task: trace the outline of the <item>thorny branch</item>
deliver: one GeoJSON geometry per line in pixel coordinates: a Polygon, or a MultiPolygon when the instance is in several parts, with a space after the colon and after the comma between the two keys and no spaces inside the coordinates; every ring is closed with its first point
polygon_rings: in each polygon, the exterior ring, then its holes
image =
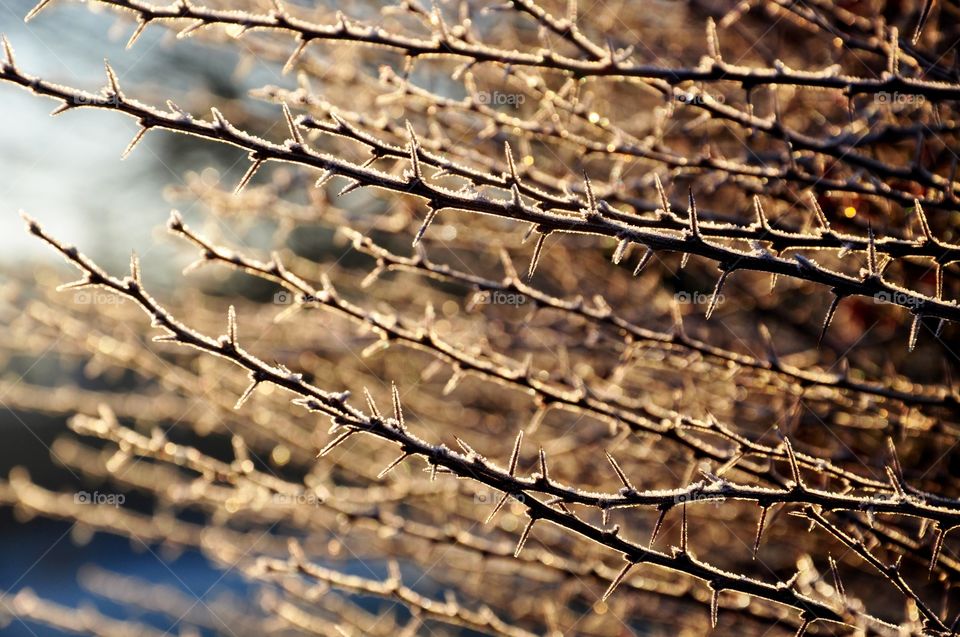
{"type": "MultiPolygon", "coordinates": [[[[270,383],[296,394],[295,402],[307,409],[331,417],[337,437],[321,451],[321,456],[357,432],[368,433],[399,445],[404,454],[422,456],[430,465],[447,469],[456,475],[471,478],[507,494],[523,494],[536,482],[549,483],[547,476],[523,479],[490,463],[475,453],[459,453],[441,445],[434,445],[415,436],[396,418],[384,419],[375,415],[369,415],[347,404],[348,394],[328,392],[304,381],[301,375],[269,365],[244,350],[238,343],[235,313],[230,313],[227,334],[217,339],[198,333],[176,320],[145,291],[134,275],[121,280],[109,275],[72,246],[64,245],[49,235],[33,220],[27,222],[31,232],[52,246],[84,274],[78,285],[103,287],[134,300],[152,320],[155,327],[165,330],[165,334],[154,339],[191,347],[228,360],[248,371],[254,384],[270,383]]],[[[789,586],[769,583],[726,572],[694,557],[684,545],[669,555],[621,538],[616,530],[608,530],[586,522],[557,504],[548,504],[531,496],[524,500],[528,522],[517,548],[518,554],[535,521],[547,521],[619,553],[631,564],[650,564],[684,573],[706,582],[715,590],[735,591],[790,606],[800,611],[805,624],[817,621],[844,622],[843,617],[829,605],[799,593],[789,586]]]]}
{"type": "MultiPolygon", "coordinates": [[[[412,58],[446,55],[464,57],[475,63],[491,62],[508,66],[531,67],[564,72],[576,78],[630,78],[642,80],[662,80],[670,83],[727,81],[736,83],[745,89],[771,85],[782,85],[842,90],[845,95],[872,95],[882,92],[900,92],[918,95],[937,101],[960,99],[960,88],[948,83],[916,79],[894,74],[879,79],[845,76],[830,68],[823,71],[806,71],[790,69],[781,63],[773,68],[749,68],[706,57],[699,68],[665,68],[629,62],[631,50],[605,51],[602,58],[586,60],[568,57],[550,49],[529,53],[472,42],[466,33],[457,37],[453,29],[438,30],[430,39],[391,33],[381,28],[366,26],[339,12],[336,24],[322,25],[299,19],[282,9],[266,14],[213,9],[187,2],[180,2],[164,7],[134,0],[97,0],[102,3],[135,13],[140,25],[156,21],[179,19],[191,20],[191,24],[181,34],[186,35],[200,28],[216,24],[237,25],[245,30],[266,29],[285,31],[302,43],[324,40],[343,41],[393,48],[412,58]]],[[[43,0],[31,17],[49,1],[43,0]]],[[[579,42],[588,42],[582,35],[577,37],[579,42]]],[[[431,13],[419,8],[418,13],[431,13]]]]}
{"type": "MultiPolygon", "coordinates": [[[[98,0],[137,21],[129,47],[154,23],[220,45],[243,37],[241,56],[298,72],[298,89],[268,86],[250,93],[282,109],[286,140],[260,139],[269,117],[241,131],[214,106],[209,122],[168,101],[165,110],[128,98],[108,63],[106,88],[94,94],[23,73],[5,37],[0,79],[60,102],[53,115],[88,106],[133,116],[139,126],[125,157],[153,130],[167,130],[241,148],[251,163],[231,194],[210,186],[210,173],[188,177],[187,195],[234,222],[272,226],[275,242],[303,226],[352,240],[340,263],[290,250],[261,261],[194,231],[175,213],[167,227],[201,251],[193,267],[215,262],[256,278],[227,284],[232,299],[222,337],[223,312],[205,291],[165,308],[144,289],[136,256],[127,277],[117,278],[28,218],[28,228],[82,271],[70,291],[106,290],[134,303],[90,307],[42,292],[39,299],[3,288],[0,316],[14,328],[0,338],[0,358],[15,360],[56,349],[69,362],[104,381],[129,371],[152,386],[144,392],[1,381],[8,409],[73,416],[69,428],[107,447],[59,439],[52,456],[78,473],[152,496],[156,512],[84,504],[35,484],[18,468],[0,486],[0,505],[149,543],[198,548],[263,587],[259,608],[230,614],[248,633],[339,635],[459,634],[460,627],[491,634],[609,635],[640,615],[669,635],[734,620],[738,631],[782,629],[802,634],[952,635],[959,623],[951,594],[960,569],[947,537],[960,525],[952,446],[960,397],[951,374],[951,333],[960,319],[956,285],[957,137],[956,8],[949,3],[884,4],[881,18],[826,1],[686,3],[707,18],[703,41],[673,37],[665,23],[635,24],[628,3],[578,15],[578,4],[512,0],[501,4],[401,2],[382,10],[380,24],[303,8],[148,3],[141,0],[98,0]],[[503,249],[502,278],[473,271],[504,234],[504,221],[528,224],[533,253],[524,278],[503,249]],[[890,338],[886,311],[851,297],[891,303],[911,313],[907,358],[852,350],[890,338]],[[86,327],[93,313],[129,324],[143,312],[162,333],[153,340],[187,346],[156,352],[136,334],[119,337],[86,327]],[[668,289],[708,282],[719,270],[705,319],[722,309],[707,337],[668,289]],[[797,339],[781,348],[761,324],[758,354],[729,317],[743,310],[797,339]],[[202,436],[228,434],[233,461],[162,433],[174,422],[202,436]],[[382,413],[367,386],[409,373],[421,379],[408,396],[392,386],[392,416],[382,413]],[[332,177],[346,182],[339,195],[369,188],[363,211],[351,211],[326,188],[332,177]],[[371,595],[407,608],[412,617],[373,613],[353,602],[371,595]],[[820,286],[833,296],[822,324],[808,313],[806,294],[820,286]],[[354,574],[350,558],[386,560],[388,573],[354,574]],[[738,270],[770,274],[770,297],[754,294],[752,277],[729,277],[738,270]],[[291,305],[279,315],[259,295],[277,285],[291,305]],[[683,272],[666,275],[646,265],[677,252],[683,272]],[[364,387],[365,409],[323,387],[364,387]],[[531,305],[525,319],[494,305],[498,296],[531,305]],[[413,237],[414,257],[402,256],[383,235],[413,237]],[[838,372],[811,346],[818,333],[840,362],[838,372]],[[643,64],[628,40],[672,59],[643,64]],[[731,288],[754,297],[746,308],[723,301],[731,288]],[[455,258],[455,267],[428,259],[426,244],[455,258]],[[210,374],[219,357],[245,374],[210,374]],[[237,314],[258,342],[242,348],[237,314]],[[509,109],[492,99],[488,88],[511,91],[509,109]],[[376,261],[372,272],[351,261],[359,253],[376,261]],[[326,436],[315,427],[317,414],[333,422],[326,436]],[[462,288],[477,293],[461,313],[462,288]],[[810,523],[810,534],[795,533],[796,518],[810,523]],[[423,568],[415,584],[400,568],[423,568]],[[453,437],[459,449],[429,441],[453,437]],[[175,317],[191,309],[190,327],[175,317]]],[[[149,627],[88,612],[71,625],[72,611],[21,592],[0,601],[0,616],[105,634],[147,632],[149,627]]],[[[172,619],[183,605],[157,603],[172,619]]]]}
{"type": "MultiPolygon", "coordinates": [[[[353,180],[356,186],[366,186],[419,197],[428,200],[432,213],[427,219],[432,219],[436,211],[447,208],[527,222],[543,237],[553,232],[607,236],[622,242],[640,244],[651,250],[702,256],[715,262],[726,276],[741,270],[788,276],[828,286],[837,299],[853,296],[885,298],[910,310],[914,323],[913,334],[917,335],[919,323],[927,317],[944,321],[960,321],[960,308],[955,301],[948,301],[907,289],[884,279],[880,268],[867,271],[859,278],[838,272],[800,254],[791,259],[778,256],[761,247],[746,251],[708,241],[700,230],[695,202],[691,194],[687,231],[673,234],[634,228],[612,215],[590,194],[581,215],[561,214],[524,201],[518,195],[507,201],[493,199],[485,195],[453,190],[429,183],[422,175],[416,141],[411,142],[411,171],[399,177],[331,155],[314,151],[305,143],[294,121],[290,118],[291,140],[281,145],[264,140],[234,127],[214,108],[212,122],[195,119],[180,110],[166,112],[125,97],[116,86],[109,89],[111,95],[89,93],[51,83],[22,73],[9,59],[4,65],[0,79],[18,84],[35,93],[62,100],[61,111],[83,106],[119,111],[136,118],[143,129],[161,128],[223,142],[249,151],[255,164],[273,160],[309,166],[324,171],[326,177],[337,175],[353,180]]],[[[875,240],[868,243],[869,252],[875,252],[875,240]]],[[[937,239],[927,234],[925,242],[936,243],[937,239]]]]}
{"type": "MultiPolygon", "coordinates": [[[[175,213],[168,224],[172,231],[189,239],[202,250],[202,260],[216,260],[280,284],[298,296],[298,303],[327,307],[371,327],[385,345],[395,340],[430,352],[455,366],[455,380],[462,374],[473,373],[532,393],[541,405],[587,413],[616,426],[623,424],[632,431],[653,433],[687,448],[698,458],[705,458],[776,483],[783,483],[768,467],[746,461],[745,456],[753,455],[771,460],[796,461],[805,467],[838,478],[846,484],[886,491],[899,489],[885,482],[864,477],[841,468],[828,461],[803,453],[794,454],[786,447],[776,448],[737,434],[734,430],[712,419],[701,421],[650,405],[631,406],[623,404],[615,398],[598,396],[585,387],[564,388],[538,380],[538,375],[528,366],[522,369],[505,367],[482,355],[469,353],[441,339],[433,330],[408,327],[400,320],[367,312],[340,297],[330,284],[320,291],[288,270],[277,260],[267,263],[259,262],[211,244],[185,226],[181,218],[175,213]],[[686,435],[686,429],[711,433],[734,442],[733,451],[721,450],[705,441],[686,435]]],[[[616,507],[619,499],[602,498],[591,502],[599,506],[601,499],[607,509],[616,507]]],[[[665,506],[668,498],[647,503],[665,506]]]]}

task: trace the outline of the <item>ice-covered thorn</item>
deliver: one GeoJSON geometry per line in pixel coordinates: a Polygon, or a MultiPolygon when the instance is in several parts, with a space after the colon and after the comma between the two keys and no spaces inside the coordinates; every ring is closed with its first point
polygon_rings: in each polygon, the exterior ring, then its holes
{"type": "Polygon", "coordinates": [[[0,36],[0,42],[4,51],[5,60],[4,61],[4,66],[12,70],[16,70],[16,66],[13,48],[5,34],[0,36]]]}
{"type": "Polygon", "coordinates": [[[810,192],[810,200],[817,220],[824,231],[830,231],[830,223],[820,205],[815,192],[810,192]]]}
{"type": "Polygon", "coordinates": [[[143,138],[147,132],[149,128],[142,126],[121,154],[121,160],[125,160],[143,138]]]}
{"type": "Polygon", "coordinates": [[[698,214],[692,186],[689,191],[688,200],[688,220],[690,233],[695,238],[700,239],[701,237],[699,226],[698,214]]]}
{"type": "Polygon", "coordinates": [[[179,342],[179,337],[173,332],[167,332],[169,333],[154,336],[151,342],[162,343],[166,342],[173,343],[179,342]]]}
{"type": "Polygon", "coordinates": [[[541,477],[546,481],[549,481],[549,477],[547,465],[546,453],[542,446],[539,450],[539,468],[541,477]]]}
{"type": "Polygon", "coordinates": [[[711,586],[712,591],[710,605],[710,618],[712,627],[716,628],[718,620],[719,598],[721,590],[720,588],[715,588],[711,586]]]}
{"type": "Polygon", "coordinates": [[[506,159],[508,166],[508,173],[511,181],[515,184],[519,182],[519,176],[517,171],[513,154],[509,141],[504,141],[504,150],[506,159]]]}
{"type": "Polygon", "coordinates": [[[615,459],[609,452],[605,451],[606,458],[614,470],[618,478],[626,489],[630,491],[636,491],[635,487],[631,483],[624,472],[615,459]]]}
{"type": "Polygon", "coordinates": [[[58,116],[74,107],[69,101],[64,101],[52,111],[48,114],[52,117],[58,116]]]}
{"type": "Polygon", "coordinates": [[[215,107],[211,107],[211,114],[213,119],[213,123],[215,127],[221,130],[228,130],[230,125],[220,110],[215,107]]]}
{"type": "Polygon", "coordinates": [[[131,253],[130,262],[130,275],[131,279],[135,284],[140,285],[141,283],[141,276],[140,259],[135,251],[131,253]]]}
{"type": "Polygon", "coordinates": [[[186,27],[179,31],[176,36],[177,39],[184,39],[190,36],[195,31],[206,25],[205,21],[201,19],[197,19],[191,23],[186,27]]]}
{"type": "Polygon", "coordinates": [[[251,372],[250,378],[251,382],[237,400],[234,406],[234,410],[239,410],[251,396],[261,381],[251,372]]]}
{"type": "Polygon", "coordinates": [[[945,536],[948,530],[938,526],[937,533],[932,551],[931,559],[928,573],[931,575],[935,569],[939,559],[945,536]]]}
{"type": "Polygon", "coordinates": [[[331,452],[335,448],[357,432],[351,429],[339,435],[319,451],[316,457],[319,458],[324,456],[331,452]]]}
{"type": "Polygon", "coordinates": [[[251,180],[259,168],[261,167],[265,160],[256,156],[251,153],[251,164],[235,188],[234,194],[239,194],[247,185],[251,180]]]}
{"type": "Polygon", "coordinates": [[[892,467],[886,465],[885,470],[890,484],[899,497],[903,498],[907,495],[900,480],[892,467]]]}
{"type": "Polygon", "coordinates": [[[520,450],[524,434],[523,430],[519,430],[512,451],[508,466],[508,474],[514,477],[519,460],[520,450]]]}
{"type": "Polygon", "coordinates": [[[24,18],[24,22],[29,22],[35,17],[45,8],[50,4],[51,0],[40,0],[26,15],[24,18]]]}
{"type": "Polygon", "coordinates": [[[868,271],[870,276],[873,277],[879,276],[879,267],[877,255],[876,242],[872,224],[868,228],[868,249],[867,253],[868,259],[868,271]]]}
{"type": "Polygon", "coordinates": [[[285,75],[294,68],[297,62],[302,55],[309,43],[309,40],[305,39],[300,39],[297,46],[285,63],[282,69],[282,75],[285,75]]]}
{"type": "Polygon", "coordinates": [[[510,186],[511,200],[511,206],[515,209],[523,209],[523,201],[521,197],[520,189],[516,183],[515,183],[510,186]]]}
{"type": "Polygon", "coordinates": [[[782,583],[782,588],[789,589],[793,588],[798,580],[801,573],[798,569],[787,581],[782,583]]]}
{"type": "Polygon", "coordinates": [[[584,169],[583,173],[585,193],[587,197],[587,206],[586,211],[588,215],[592,215],[599,214],[598,204],[591,180],[584,169]]]}
{"type": "Polygon", "coordinates": [[[629,240],[625,238],[621,238],[618,242],[617,246],[612,256],[612,260],[613,264],[618,265],[621,261],[625,255],[626,251],[630,244],[629,240]]]}
{"type": "Polygon", "coordinates": [[[131,49],[142,34],[149,23],[149,21],[142,14],[137,17],[137,25],[127,42],[125,48],[129,50],[131,49]]]}
{"type": "Polygon", "coordinates": [[[291,138],[295,143],[302,146],[305,144],[304,139],[298,127],[290,109],[286,102],[282,102],[282,108],[291,138]]]}
{"type": "Polygon", "coordinates": [[[484,525],[489,524],[496,515],[501,509],[509,498],[510,494],[505,492],[500,498],[494,508],[485,520],[484,525]]]}
{"type": "Polygon", "coordinates": [[[540,233],[537,239],[528,269],[526,277],[528,281],[532,279],[534,273],[539,262],[543,248],[545,240],[549,233],[540,233]]]}
{"type": "Polygon", "coordinates": [[[235,306],[231,304],[228,309],[227,320],[227,339],[230,344],[236,346],[237,342],[237,320],[235,306]]]}
{"type": "Polygon", "coordinates": [[[903,481],[903,473],[902,468],[893,438],[888,436],[887,443],[888,451],[890,458],[891,467],[901,484],[903,481]]]}
{"type": "Polygon", "coordinates": [[[913,352],[916,346],[918,339],[923,316],[918,313],[913,315],[909,332],[908,341],[908,351],[913,352]]]}
{"type": "Polygon", "coordinates": [[[61,292],[86,288],[94,285],[89,276],[85,274],[78,280],[58,285],[56,288],[56,292],[61,292]]]}
{"type": "Polygon", "coordinates": [[[628,560],[613,579],[601,598],[601,601],[606,601],[612,594],[615,590],[624,580],[635,565],[635,563],[628,560]]]}
{"type": "Polygon", "coordinates": [[[825,316],[818,339],[818,346],[821,345],[829,327],[833,319],[839,304],[843,297],[834,290],[834,296],[825,316]]]}
{"type": "Polygon", "coordinates": [[[680,551],[684,554],[688,552],[688,526],[686,502],[683,502],[681,506],[682,513],[681,520],[681,538],[680,551]]]}
{"type": "Polygon", "coordinates": [[[431,207],[428,210],[427,214],[423,222],[419,228],[413,240],[412,244],[415,248],[419,244],[425,233],[434,220],[440,208],[431,207]]]}
{"type": "Polygon", "coordinates": [[[178,115],[182,119],[189,119],[192,117],[185,110],[171,100],[166,100],[166,104],[169,109],[171,113],[178,115]]]}
{"type": "Polygon", "coordinates": [[[758,195],[754,195],[753,200],[755,211],[760,225],[763,230],[770,231],[772,230],[767,219],[762,203],[758,195]]]}
{"type": "Polygon", "coordinates": [[[844,587],[840,578],[839,572],[836,560],[832,556],[828,556],[828,561],[834,582],[834,587],[846,605],[846,596],[844,587]]]}
{"type": "Polygon", "coordinates": [[[411,454],[407,452],[403,452],[382,470],[378,474],[376,479],[381,479],[386,476],[389,472],[411,455],[411,454]]]}
{"type": "Polygon", "coordinates": [[[783,439],[784,448],[791,471],[791,477],[796,487],[802,488],[804,487],[801,473],[798,461],[795,454],[793,447],[790,441],[786,436],[783,439]]]}
{"type": "Polygon", "coordinates": [[[660,204],[661,209],[664,213],[671,214],[670,204],[661,181],[659,175],[655,174],[654,176],[656,189],[660,204]]]}
{"type": "Polygon", "coordinates": [[[650,261],[654,255],[654,251],[648,246],[644,246],[645,248],[644,252],[641,256],[633,272],[633,276],[637,276],[645,267],[650,261]]]}
{"type": "Polygon", "coordinates": [[[337,197],[341,197],[345,196],[362,187],[363,187],[363,183],[357,180],[352,179],[337,193],[337,197]]]}
{"type": "Polygon", "coordinates": [[[108,61],[105,58],[104,63],[108,83],[107,88],[109,89],[110,95],[121,98],[122,94],[120,87],[118,77],[108,61]]]}
{"type": "Polygon", "coordinates": [[[920,203],[919,199],[914,199],[915,209],[921,230],[927,242],[935,241],[931,231],[927,217],[920,203]]]}
{"type": "Polygon", "coordinates": [[[314,185],[316,188],[320,188],[336,174],[330,170],[324,170],[321,175],[317,180],[314,185]]]}
{"type": "Polygon", "coordinates": [[[761,538],[767,518],[769,510],[769,506],[761,505],[761,509],[756,531],[754,544],[752,551],[752,557],[755,561],[759,549],[761,538]]]}
{"type": "Polygon", "coordinates": [[[712,294],[710,300],[705,316],[706,320],[709,320],[713,313],[722,295],[722,288],[727,278],[731,271],[729,270],[723,270],[723,271],[717,282],[712,294]]]}
{"type": "Polygon", "coordinates": [[[391,383],[393,409],[394,411],[394,417],[400,430],[404,430],[406,429],[404,417],[402,409],[399,391],[395,383],[391,383]]]}
{"type": "Polygon", "coordinates": [[[530,533],[537,518],[531,517],[521,534],[514,552],[514,558],[518,557],[527,541],[530,533]]]}
{"type": "Polygon", "coordinates": [[[411,123],[406,120],[406,127],[409,138],[409,149],[411,165],[414,179],[422,182],[423,178],[422,170],[419,157],[419,151],[420,147],[418,139],[411,123]]]}

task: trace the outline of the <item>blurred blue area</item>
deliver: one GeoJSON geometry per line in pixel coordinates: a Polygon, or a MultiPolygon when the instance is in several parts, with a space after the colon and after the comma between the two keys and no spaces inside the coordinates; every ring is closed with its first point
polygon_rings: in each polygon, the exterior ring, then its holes
{"type": "MultiPolygon", "coordinates": [[[[88,543],[78,543],[72,533],[70,523],[40,518],[17,520],[10,509],[0,509],[0,590],[9,594],[28,588],[45,599],[69,606],[91,603],[103,613],[118,618],[133,618],[167,631],[174,620],[153,613],[146,615],[134,608],[119,606],[97,597],[81,586],[77,578],[82,568],[91,566],[178,589],[192,599],[199,596],[206,602],[231,591],[237,597],[246,597],[249,587],[236,572],[222,572],[197,551],[186,551],[172,557],[168,551],[122,537],[96,533],[88,543]]],[[[61,492],[108,493],[110,487],[79,481],[72,473],[56,463],[50,452],[53,440],[66,432],[65,424],[55,418],[14,412],[3,408],[0,413],[0,475],[5,477],[14,466],[27,467],[32,479],[48,488],[61,492]]],[[[9,626],[0,628],[0,635],[24,637],[67,634],[34,624],[27,624],[14,620],[9,626]]],[[[142,512],[149,511],[150,501],[127,493],[127,504],[142,512]]],[[[8,607],[0,603],[0,618],[8,607]]],[[[177,635],[180,628],[174,627],[170,634],[177,635]]]]}
{"type": "MultiPolygon", "coordinates": [[[[4,512],[4,547],[16,546],[15,550],[5,549],[0,564],[0,587],[13,592],[28,587],[45,599],[69,606],[91,605],[106,615],[129,618],[175,635],[179,634],[179,627],[175,619],[116,604],[102,598],[95,597],[78,584],[78,573],[83,567],[95,564],[101,569],[135,577],[178,590],[191,599],[198,599],[199,607],[227,593],[245,597],[249,587],[238,574],[217,570],[197,551],[188,551],[173,559],[163,556],[155,547],[134,549],[129,539],[97,533],[89,543],[79,547],[71,538],[71,524],[40,519],[10,527],[9,512],[4,512]],[[13,537],[5,531],[19,529],[13,537]]],[[[35,637],[73,635],[38,624],[14,619],[0,633],[6,637],[35,637]]],[[[212,631],[200,631],[205,635],[217,634],[212,631]]]]}
{"type": "MultiPolygon", "coordinates": [[[[56,257],[24,233],[18,210],[24,210],[107,266],[124,264],[131,249],[142,255],[146,273],[152,260],[163,264],[169,256],[152,238],[153,231],[167,220],[171,206],[162,196],[165,185],[180,183],[185,172],[213,166],[231,184],[248,168],[244,153],[217,144],[152,130],[124,162],[119,157],[138,129],[130,118],[92,109],[76,109],[51,119],[48,114],[59,104],[12,85],[0,85],[0,267],[23,261],[24,257],[52,260],[56,257]]],[[[54,1],[28,24],[22,19],[34,4],[33,0],[3,0],[0,4],[0,32],[8,37],[22,71],[48,80],[95,92],[105,85],[104,58],[114,67],[124,91],[140,100],[162,107],[168,98],[204,117],[208,114],[207,97],[212,94],[219,102],[245,99],[248,90],[268,83],[293,86],[292,78],[282,76],[276,66],[258,62],[242,78],[237,76],[238,53],[229,47],[213,47],[191,39],[175,40],[171,31],[159,25],[149,26],[131,50],[124,49],[134,23],[102,8],[69,1],[54,1]]],[[[271,106],[260,106],[259,111],[274,114],[271,106]]]]}
{"type": "MultiPolygon", "coordinates": [[[[165,132],[151,132],[125,162],[119,156],[137,131],[133,120],[113,113],[79,109],[49,118],[58,103],[34,96],[13,85],[0,84],[0,278],[29,262],[59,262],[60,258],[25,233],[18,211],[23,210],[40,220],[56,235],[76,245],[109,268],[125,268],[130,250],[140,253],[148,279],[156,271],[161,282],[180,270],[171,264],[172,248],[155,242],[155,229],[165,223],[172,205],[162,196],[166,185],[180,183],[185,172],[213,166],[231,184],[247,169],[243,152],[165,132]]],[[[34,0],[1,0],[0,31],[8,37],[23,72],[94,92],[105,84],[104,57],[108,57],[125,91],[143,101],[162,106],[167,98],[202,115],[209,94],[220,100],[246,100],[246,90],[269,83],[289,85],[293,80],[281,77],[278,69],[258,63],[247,76],[235,77],[238,55],[228,49],[212,48],[191,40],[170,42],[171,32],[159,26],[149,27],[132,50],[124,50],[133,23],[106,11],[75,2],[55,1],[28,25],[22,21],[34,0]]],[[[0,590],[12,593],[27,587],[53,602],[75,606],[91,602],[104,613],[122,618],[137,611],[94,598],[78,584],[77,575],[82,566],[96,563],[98,567],[181,589],[188,595],[216,596],[229,590],[245,595],[248,589],[238,574],[221,572],[195,551],[167,561],[146,550],[134,550],[128,539],[98,534],[87,544],[78,547],[69,536],[70,524],[40,519],[16,524],[9,510],[2,510],[0,520],[0,590]]],[[[77,489],[69,473],[54,468],[47,446],[67,429],[61,421],[2,410],[0,416],[0,475],[5,476],[14,465],[25,465],[39,482],[58,490],[77,489]]],[[[0,630],[4,636],[33,637],[64,634],[43,626],[15,621],[0,630]]],[[[168,618],[142,614],[137,618],[176,635],[180,630],[168,618]]],[[[52,370],[44,384],[63,382],[64,370],[52,370]]],[[[24,370],[8,368],[5,373],[16,375],[24,370]]]]}
{"type": "MultiPolygon", "coordinates": [[[[0,278],[27,278],[34,263],[61,263],[60,258],[24,231],[19,209],[40,220],[55,236],[75,245],[110,270],[125,272],[131,249],[139,254],[151,290],[178,279],[180,260],[193,258],[156,239],[156,230],[165,224],[173,204],[163,197],[166,186],[182,183],[184,173],[212,168],[231,189],[249,166],[246,155],[235,149],[177,134],[151,130],[126,161],[119,157],[138,130],[131,118],[93,109],[75,109],[51,119],[48,115],[59,103],[30,94],[17,86],[0,83],[0,278]]],[[[29,24],[22,21],[35,0],[0,0],[0,32],[9,38],[22,72],[96,93],[105,83],[104,57],[108,58],[127,94],[160,107],[169,99],[200,117],[208,117],[210,103],[244,102],[252,119],[248,129],[261,134],[280,118],[279,108],[249,100],[247,91],[268,84],[294,87],[294,78],[281,76],[279,66],[256,62],[239,78],[237,48],[211,47],[193,40],[173,40],[171,31],[150,25],[131,50],[124,49],[134,25],[101,8],[67,0],[56,0],[29,24]]],[[[252,587],[235,571],[223,572],[197,551],[185,551],[172,558],[157,547],[135,546],[129,539],[96,532],[88,542],[76,543],[69,523],[46,519],[16,520],[11,510],[0,508],[0,591],[11,595],[28,588],[46,600],[71,607],[91,605],[107,616],[133,619],[178,636],[181,628],[172,618],[110,602],[81,586],[79,573],[89,566],[180,590],[189,598],[200,597],[206,602],[226,594],[249,600],[252,587]]],[[[59,492],[94,491],[51,458],[52,441],[68,431],[63,419],[5,409],[0,396],[0,476],[5,478],[13,467],[26,467],[35,482],[59,492]]],[[[91,389],[103,389],[50,352],[37,360],[11,360],[1,372],[8,378],[51,387],[74,382],[91,389]]],[[[15,619],[0,630],[4,637],[41,637],[74,634],[15,619]]],[[[385,564],[354,560],[337,564],[349,574],[385,576],[385,564]]],[[[434,596],[441,594],[420,571],[408,565],[410,578],[434,596]]],[[[381,600],[362,596],[357,603],[373,613],[394,607],[381,600]]],[[[177,206],[189,219],[200,217],[202,211],[178,201],[177,206]]],[[[201,629],[202,635],[231,634],[229,630],[201,629]]]]}

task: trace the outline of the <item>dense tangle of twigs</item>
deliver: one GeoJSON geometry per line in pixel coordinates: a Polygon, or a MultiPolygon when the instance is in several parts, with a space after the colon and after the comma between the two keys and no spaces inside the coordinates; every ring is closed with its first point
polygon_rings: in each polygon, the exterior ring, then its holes
{"type": "MultiPolygon", "coordinates": [[[[128,115],[139,127],[123,156],[162,129],[238,148],[250,162],[240,181],[223,189],[210,174],[188,176],[170,195],[202,203],[233,238],[170,215],[169,234],[196,249],[204,283],[162,302],[148,292],[136,255],[126,276],[115,276],[26,214],[27,229],[81,272],[58,292],[10,290],[0,354],[27,357],[54,347],[64,364],[82,363],[104,388],[44,387],[3,379],[10,409],[67,416],[75,436],[58,440],[51,454],[72,472],[153,498],[152,510],[84,502],[36,483],[19,468],[0,484],[0,505],[152,544],[197,549],[259,585],[257,605],[193,604],[165,588],[150,598],[110,573],[92,572],[85,584],[109,599],[166,613],[180,623],[227,634],[413,635],[418,634],[697,634],[712,626],[733,634],[954,635],[960,614],[954,593],[960,570],[949,533],[960,525],[960,485],[951,472],[960,414],[953,343],[960,320],[957,161],[960,37],[955,4],[865,2],[865,12],[821,1],[681,2],[650,23],[629,3],[578,16],[577,3],[401,1],[374,16],[359,2],[356,15],[304,7],[93,0],[135,21],[130,47],[153,25],[216,46],[236,46],[298,79],[296,86],[265,85],[250,96],[276,106],[276,123],[250,116],[242,129],[213,101],[205,119],[168,100],[162,108],[131,97],[108,62],[106,87],[95,93],[31,74],[5,37],[0,80],[57,102],[55,116],[86,107],[128,115]],[[171,434],[174,429],[229,438],[231,455],[171,434]],[[761,35],[770,32],[826,51],[816,59],[761,35]],[[63,295],[108,294],[117,302],[80,308],[63,295]],[[122,371],[138,377],[136,390],[112,391],[110,379],[122,371]],[[265,227],[273,231],[270,256],[232,244],[263,241],[265,227]],[[297,233],[310,231],[328,243],[306,250],[297,233]],[[333,62],[339,45],[350,44],[349,63],[333,62]],[[525,272],[513,265],[518,250],[528,254],[525,272]],[[114,334],[98,322],[137,326],[114,334]]],[[[61,606],[23,590],[1,597],[0,615],[95,634],[154,634],[148,625],[61,606]]],[[[43,0],[26,18],[40,20],[50,1],[43,0]]]]}

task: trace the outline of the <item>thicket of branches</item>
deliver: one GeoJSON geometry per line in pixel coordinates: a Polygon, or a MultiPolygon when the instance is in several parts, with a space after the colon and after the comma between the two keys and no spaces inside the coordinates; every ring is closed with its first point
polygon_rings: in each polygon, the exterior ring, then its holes
{"type": "MultiPolygon", "coordinates": [[[[70,110],[89,107],[132,117],[139,128],[124,157],[145,137],[169,131],[239,148],[250,167],[238,183],[223,183],[216,173],[190,174],[168,196],[203,208],[203,216],[171,215],[166,230],[195,259],[185,285],[151,294],[134,255],[128,273],[108,272],[26,214],[27,229],[80,271],[75,283],[8,289],[4,357],[37,356],[53,347],[64,366],[79,362],[98,385],[46,387],[7,379],[4,402],[13,409],[68,416],[72,434],[57,441],[51,456],[104,493],[146,495],[149,508],[86,501],[37,484],[21,469],[0,483],[0,501],[21,514],[71,520],[81,529],[124,535],[144,545],[196,549],[259,585],[255,604],[203,603],[96,570],[83,581],[96,595],[169,614],[172,623],[230,635],[573,634],[790,634],[949,635],[958,625],[960,564],[950,532],[960,524],[956,442],[960,429],[956,355],[960,195],[957,177],[960,9],[953,2],[610,2],[578,16],[577,3],[404,1],[381,9],[239,2],[92,0],[129,22],[131,47],[147,28],[228,48],[296,77],[296,88],[263,86],[241,101],[194,93],[191,105],[145,103],[126,90],[108,63],[104,88],[62,86],[35,74],[5,38],[0,80],[56,102],[54,126],[69,126],[70,110]],[[228,438],[233,450],[195,442],[228,438]]],[[[4,615],[92,634],[161,634],[135,621],[62,607],[27,590],[2,597],[4,615]]],[[[58,10],[43,0],[26,18],[58,10]]]]}

